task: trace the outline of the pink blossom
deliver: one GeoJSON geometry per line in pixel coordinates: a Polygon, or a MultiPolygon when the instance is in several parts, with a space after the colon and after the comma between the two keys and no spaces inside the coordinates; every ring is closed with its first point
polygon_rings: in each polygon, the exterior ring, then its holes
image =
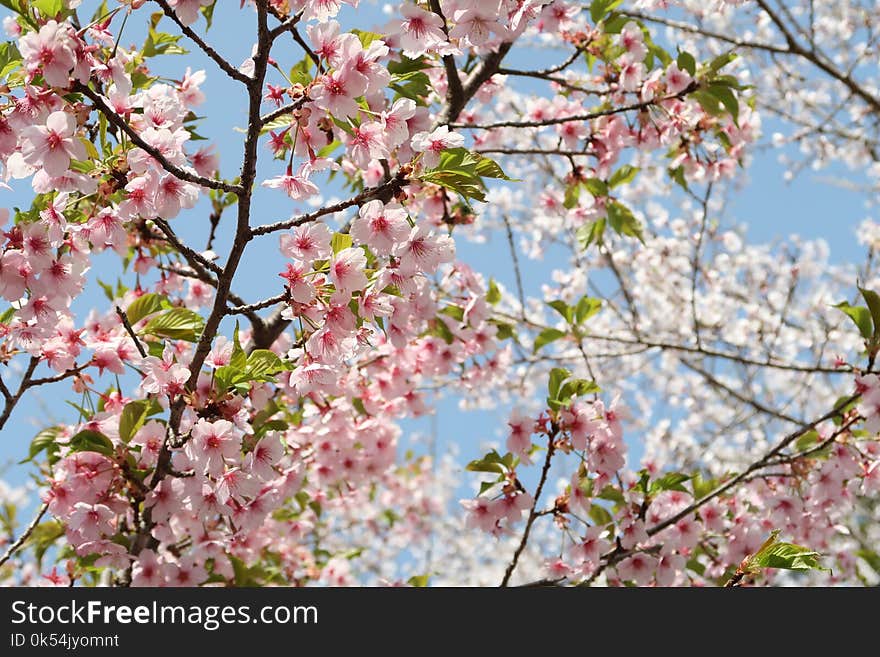
{"type": "Polygon", "coordinates": [[[311,171],[307,164],[303,164],[295,175],[290,171],[283,175],[263,181],[262,185],[269,188],[277,189],[281,189],[291,198],[295,200],[300,200],[319,193],[319,189],[309,178],[311,171]]]}
{"type": "Polygon", "coordinates": [[[446,37],[443,31],[443,22],[440,17],[413,4],[406,3],[399,7],[404,20],[393,21],[389,27],[389,32],[400,34],[400,45],[405,55],[412,58],[421,55],[446,43],[446,37]]]}
{"type": "Polygon", "coordinates": [[[282,234],[280,238],[280,245],[282,254],[289,258],[297,259],[309,265],[316,260],[325,259],[332,253],[331,246],[331,240],[332,234],[327,225],[321,222],[311,222],[296,227],[292,233],[282,234]]]}
{"type": "Polygon", "coordinates": [[[407,241],[397,246],[394,250],[394,255],[400,258],[402,267],[427,273],[434,273],[440,264],[451,262],[455,259],[455,245],[450,237],[442,235],[437,237],[425,224],[412,228],[407,241]]]}
{"type": "Polygon", "coordinates": [[[214,476],[220,475],[223,471],[227,462],[240,458],[241,438],[237,430],[231,422],[224,420],[212,422],[201,419],[192,427],[192,437],[186,444],[185,451],[198,470],[214,476]]]}
{"type": "Polygon", "coordinates": [[[76,135],[76,122],[73,116],[63,111],[56,111],[49,115],[44,126],[31,126],[22,131],[22,154],[25,162],[36,167],[42,167],[50,177],[63,175],[69,167],[71,159],[86,160],[85,148],[76,135]]]}
{"type": "Polygon", "coordinates": [[[32,73],[41,73],[49,85],[60,87],[68,87],[70,80],[70,74],[76,63],[76,46],[71,27],[65,23],[58,23],[54,20],[50,20],[41,26],[38,32],[30,32],[21,37],[18,45],[26,67],[32,73]]]}
{"type": "Polygon", "coordinates": [[[168,4],[173,8],[183,24],[188,25],[195,23],[198,19],[200,9],[211,5],[214,0],[168,0],[168,4]]]}
{"type": "Polygon", "coordinates": [[[389,255],[398,244],[406,240],[410,232],[410,225],[407,220],[407,213],[400,205],[395,203],[386,205],[377,199],[368,202],[361,207],[357,218],[352,222],[350,234],[357,243],[368,246],[375,255],[389,255]]]}
{"type": "Polygon", "coordinates": [[[440,153],[449,148],[461,147],[464,143],[464,136],[450,131],[447,125],[443,125],[430,132],[418,132],[412,136],[411,143],[414,151],[423,153],[421,161],[426,170],[437,166],[440,161],[440,153]]]}
{"type": "Polygon", "coordinates": [[[313,88],[310,94],[316,106],[339,118],[355,117],[361,110],[355,99],[365,93],[367,86],[368,80],[351,65],[347,64],[331,73],[325,74],[313,88]]]}
{"type": "Polygon", "coordinates": [[[364,272],[367,262],[363,250],[359,248],[346,248],[335,254],[330,263],[330,278],[337,290],[346,293],[362,290],[366,287],[368,280],[364,272]]]}

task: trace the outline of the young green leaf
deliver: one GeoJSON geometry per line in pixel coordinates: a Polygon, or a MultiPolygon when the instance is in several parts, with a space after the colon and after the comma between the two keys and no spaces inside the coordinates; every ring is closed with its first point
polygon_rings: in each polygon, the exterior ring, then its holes
{"type": "Polygon", "coordinates": [[[165,338],[195,342],[204,327],[204,320],[198,313],[185,308],[175,307],[149,320],[149,321],[142,331],[147,334],[165,338]]]}
{"type": "Polygon", "coordinates": [[[76,452],[86,451],[95,452],[108,456],[112,456],[114,452],[114,448],[112,443],[108,437],[101,433],[89,430],[82,430],[71,438],[69,444],[71,451],[76,452]]]}
{"type": "Polygon", "coordinates": [[[866,308],[861,306],[851,306],[848,302],[844,301],[833,306],[848,316],[855,324],[858,328],[862,337],[866,340],[870,340],[874,332],[874,328],[870,311],[866,308]]]}
{"type": "Polygon", "coordinates": [[[542,330],[535,339],[533,347],[533,353],[537,353],[543,347],[565,336],[566,332],[553,328],[547,328],[542,330]]]}

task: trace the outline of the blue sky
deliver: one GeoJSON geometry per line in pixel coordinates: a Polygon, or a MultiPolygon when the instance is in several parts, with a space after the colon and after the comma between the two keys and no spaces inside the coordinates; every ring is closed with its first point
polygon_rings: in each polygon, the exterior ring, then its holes
{"type": "MultiPolygon", "coordinates": [[[[819,182],[820,178],[847,173],[839,169],[817,173],[808,170],[787,184],[775,151],[755,152],[746,182],[728,206],[726,220],[748,223],[748,241],[763,242],[795,233],[805,238],[822,238],[829,241],[833,262],[858,261],[864,255],[855,238],[854,229],[869,213],[863,197],[819,182]]],[[[169,56],[156,61],[156,71],[178,78],[185,66],[208,71],[208,80],[203,87],[208,99],[198,113],[207,117],[200,132],[217,144],[223,175],[231,177],[239,159],[241,134],[234,129],[244,127],[245,109],[240,90],[189,44],[181,43],[192,51],[187,57],[169,56]]],[[[11,465],[25,456],[31,438],[48,417],[71,419],[72,410],[59,401],[74,396],[67,384],[57,384],[53,389],[42,391],[39,398],[28,397],[17,407],[9,424],[0,436],[0,467],[8,463],[0,475],[12,483],[21,483],[28,477],[29,468],[11,465]]],[[[481,444],[487,440],[497,440],[506,415],[503,411],[462,413],[454,396],[440,402],[436,425],[439,448],[454,442],[459,444],[463,463],[478,456],[481,444]]],[[[280,291],[278,241],[272,237],[254,243],[243,261],[235,290],[250,302],[280,291]]],[[[249,10],[239,11],[237,2],[223,2],[216,12],[209,39],[231,61],[237,64],[250,54],[253,14],[249,10]]],[[[486,244],[476,245],[458,240],[459,258],[514,290],[514,283],[506,241],[496,238],[486,244]]],[[[286,197],[274,190],[258,190],[254,222],[262,223],[287,218],[297,209],[286,197]]],[[[204,235],[208,212],[204,203],[174,220],[174,228],[195,247],[204,248],[194,237],[204,235]]],[[[362,2],[356,16],[361,28],[369,28],[383,24],[387,19],[376,6],[362,2]]],[[[91,276],[114,282],[120,269],[111,256],[100,256],[95,262],[91,276]]],[[[107,302],[94,284],[76,303],[74,308],[81,321],[90,307],[107,302]]],[[[3,206],[29,205],[29,182],[13,182],[14,192],[4,192],[3,206]]],[[[546,277],[547,266],[528,264],[525,268],[527,292],[537,290],[546,277]]],[[[137,23],[146,18],[142,12],[136,21],[130,21],[121,42],[126,45],[143,41],[137,23]]],[[[228,247],[228,227],[232,218],[231,213],[221,225],[216,250],[222,255],[228,247]]],[[[281,51],[278,60],[289,67],[302,56],[291,47],[281,51]],[[285,51],[292,58],[284,62],[285,51]]],[[[406,422],[407,430],[424,433],[432,431],[429,419],[406,422]]],[[[262,173],[277,172],[281,167],[269,159],[264,149],[262,173]]],[[[520,55],[511,65],[541,66],[542,62],[523,62],[529,55],[520,55]]],[[[767,136],[777,127],[767,119],[763,127],[767,136]]],[[[350,25],[355,12],[344,10],[343,21],[350,25]]],[[[345,192],[326,191],[326,196],[346,196],[345,192]]],[[[164,29],[174,31],[165,19],[164,29]]]]}

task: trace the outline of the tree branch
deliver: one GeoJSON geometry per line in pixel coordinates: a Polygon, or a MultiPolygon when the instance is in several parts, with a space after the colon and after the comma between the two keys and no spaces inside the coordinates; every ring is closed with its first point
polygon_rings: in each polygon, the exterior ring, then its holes
{"type": "Polygon", "coordinates": [[[227,60],[220,55],[216,50],[207,43],[190,27],[182,23],[176,13],[168,3],[167,0],[154,0],[163,10],[165,14],[176,24],[183,34],[192,41],[230,77],[239,82],[246,84],[250,81],[249,77],[240,71],[227,60]]]}
{"type": "Polygon", "coordinates": [[[157,161],[164,170],[181,180],[209,188],[241,194],[243,188],[215,179],[207,178],[181,168],[171,163],[157,149],[150,145],[128,124],[126,120],[109,107],[102,97],[86,85],[74,81],[72,89],[75,91],[81,93],[92,101],[95,106],[107,119],[110,123],[125,133],[135,145],[142,149],[157,161]]]}
{"type": "Polygon", "coordinates": [[[48,502],[41,505],[37,514],[18,539],[14,543],[13,542],[0,559],[0,566],[6,563],[24,544],[33,532],[48,509],[48,502]]]}
{"type": "Polygon", "coordinates": [[[527,544],[531,529],[533,524],[540,514],[536,509],[549,473],[551,462],[555,449],[554,441],[558,431],[555,425],[548,437],[548,447],[541,473],[527,521],[524,530],[523,535],[505,572],[500,587],[507,587],[512,575],[527,544]]]}

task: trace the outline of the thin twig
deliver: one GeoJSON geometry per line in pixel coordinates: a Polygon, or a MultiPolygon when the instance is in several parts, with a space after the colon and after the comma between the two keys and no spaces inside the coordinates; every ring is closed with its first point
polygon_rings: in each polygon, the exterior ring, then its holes
{"type": "Polygon", "coordinates": [[[215,179],[207,178],[181,168],[173,164],[157,149],[149,144],[129,125],[127,121],[113,110],[100,95],[87,86],[74,81],[73,90],[82,94],[91,100],[95,106],[107,119],[111,124],[124,132],[134,144],[146,152],[157,161],[164,170],[181,180],[209,188],[240,194],[242,190],[240,186],[234,185],[215,179]]]}
{"type": "Polygon", "coordinates": [[[114,308],[117,315],[118,315],[125,329],[134,342],[137,349],[142,358],[147,358],[148,353],[141,342],[134,330],[125,311],[118,305],[114,308]]]}
{"type": "Polygon", "coordinates": [[[6,563],[24,544],[36,528],[48,508],[48,502],[41,505],[37,514],[19,538],[14,543],[13,542],[0,559],[0,566],[6,563]]]}
{"type": "Polygon", "coordinates": [[[554,426],[554,430],[548,435],[548,444],[547,451],[540,477],[535,493],[532,504],[522,537],[515,551],[511,561],[506,569],[500,587],[507,587],[512,575],[527,544],[532,526],[541,513],[536,510],[549,473],[551,462],[555,449],[555,444],[554,442],[557,432],[554,426]]]}
{"type": "Polygon", "coordinates": [[[174,22],[184,35],[192,41],[230,77],[239,82],[246,84],[250,81],[249,77],[240,71],[200,37],[193,29],[182,23],[176,13],[166,0],[154,0],[163,10],[165,14],[174,22]]]}

